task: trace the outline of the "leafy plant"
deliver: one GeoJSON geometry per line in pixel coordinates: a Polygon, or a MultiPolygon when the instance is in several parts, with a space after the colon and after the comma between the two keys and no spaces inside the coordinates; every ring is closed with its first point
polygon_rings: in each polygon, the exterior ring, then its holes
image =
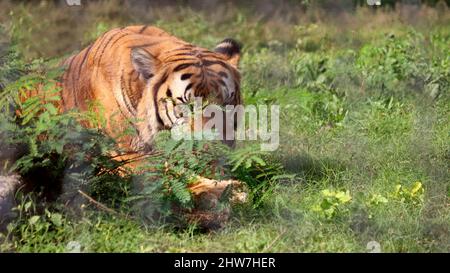
{"type": "Polygon", "coordinates": [[[351,202],[352,198],[349,191],[340,191],[334,190],[326,189],[321,191],[321,199],[319,203],[313,206],[313,211],[316,211],[327,219],[332,219],[349,211],[347,205],[351,202]]]}
{"type": "Polygon", "coordinates": [[[423,203],[424,194],[424,190],[423,186],[421,182],[418,181],[413,184],[411,188],[407,188],[403,185],[400,184],[396,185],[395,189],[393,193],[393,197],[397,200],[403,203],[414,205],[419,205],[423,203]]]}

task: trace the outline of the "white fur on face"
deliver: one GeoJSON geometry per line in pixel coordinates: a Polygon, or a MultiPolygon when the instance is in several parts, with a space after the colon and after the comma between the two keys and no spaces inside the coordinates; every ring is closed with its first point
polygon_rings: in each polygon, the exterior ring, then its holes
{"type": "MultiPolygon", "coordinates": [[[[181,97],[184,102],[186,102],[190,100],[193,93],[192,87],[188,90],[185,88],[191,83],[191,79],[181,80],[181,76],[185,73],[180,72],[173,75],[173,81],[170,83],[169,88],[172,94],[172,98],[176,101],[176,104],[184,103],[178,99],[176,99],[181,97]]],[[[225,83],[226,86],[220,85],[218,90],[221,94],[225,104],[233,102],[234,93],[236,92],[236,88],[235,83],[229,73],[227,73],[227,77],[220,77],[225,83]]]]}

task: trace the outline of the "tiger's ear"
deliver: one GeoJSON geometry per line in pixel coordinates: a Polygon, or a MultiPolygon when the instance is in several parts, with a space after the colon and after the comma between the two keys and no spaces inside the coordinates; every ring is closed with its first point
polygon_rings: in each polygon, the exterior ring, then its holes
{"type": "Polygon", "coordinates": [[[142,76],[144,80],[148,80],[155,74],[156,70],[156,68],[159,62],[151,53],[146,50],[142,48],[133,48],[131,51],[131,61],[133,65],[135,70],[142,76]]]}
{"type": "Polygon", "coordinates": [[[238,67],[239,62],[240,58],[240,52],[241,46],[236,40],[229,38],[228,38],[219,43],[215,48],[215,52],[223,54],[226,58],[228,62],[232,65],[236,67],[238,67]]]}

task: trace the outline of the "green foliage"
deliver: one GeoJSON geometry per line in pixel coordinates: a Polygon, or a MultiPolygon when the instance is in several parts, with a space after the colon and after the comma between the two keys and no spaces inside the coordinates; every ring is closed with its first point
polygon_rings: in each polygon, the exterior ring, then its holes
{"type": "Polygon", "coordinates": [[[292,85],[295,78],[294,72],[289,65],[289,61],[282,55],[280,53],[269,48],[263,48],[249,55],[245,55],[240,65],[243,77],[242,90],[244,90],[245,101],[249,104],[255,103],[254,100],[260,98],[260,93],[263,93],[265,89],[270,94],[273,89],[292,85]]]}
{"type": "Polygon", "coordinates": [[[327,45],[328,41],[327,40],[326,33],[322,30],[320,28],[317,24],[311,24],[307,25],[301,25],[295,26],[295,33],[297,37],[296,44],[296,49],[305,52],[312,52],[317,51],[323,47],[327,45]]]}
{"type": "Polygon", "coordinates": [[[20,246],[25,242],[30,243],[30,245],[21,250],[25,252],[36,251],[35,246],[47,244],[54,246],[38,251],[54,251],[61,240],[63,240],[68,237],[71,231],[70,222],[65,216],[58,212],[46,209],[41,213],[35,204],[35,201],[25,196],[21,196],[19,205],[14,210],[18,216],[16,220],[8,225],[7,228],[6,238],[8,238],[9,242],[0,246],[0,251],[10,251],[20,246]]]}
{"type": "MultiPolygon", "coordinates": [[[[0,92],[10,83],[18,79],[23,73],[26,69],[26,65],[22,61],[18,53],[14,48],[10,47],[6,47],[6,49],[0,48],[0,92]]],[[[0,102],[3,106],[4,97],[2,97],[0,102]]],[[[1,31],[0,34],[1,36],[1,31]]]]}
{"type": "Polygon", "coordinates": [[[284,96],[276,100],[282,105],[282,117],[286,120],[291,120],[295,118],[297,123],[296,126],[301,126],[304,128],[312,128],[317,129],[325,127],[340,127],[343,125],[348,114],[348,105],[345,96],[344,96],[330,92],[312,92],[302,89],[292,89],[284,96]]]}
{"type": "Polygon", "coordinates": [[[283,180],[292,179],[293,175],[287,175],[280,164],[266,152],[259,151],[252,146],[231,150],[222,144],[213,141],[185,140],[173,140],[170,136],[170,132],[161,132],[156,139],[154,153],[142,167],[143,173],[138,179],[142,189],[131,200],[141,199],[154,200],[160,200],[163,214],[170,214],[168,204],[174,202],[184,209],[193,209],[193,201],[192,196],[188,189],[189,185],[195,182],[198,176],[214,179],[221,179],[232,177],[244,182],[248,186],[251,197],[251,203],[255,207],[259,207],[270,198],[276,184],[283,180]]]}
{"type": "Polygon", "coordinates": [[[424,189],[421,182],[418,181],[414,183],[410,189],[407,188],[403,185],[399,184],[395,186],[395,191],[393,192],[393,196],[395,199],[408,204],[415,205],[419,205],[423,203],[424,197],[424,189]]]}
{"type": "MultiPolygon", "coordinates": [[[[361,48],[357,62],[368,82],[372,82],[375,84],[380,84],[384,82],[400,81],[416,73],[420,67],[416,67],[417,61],[415,58],[420,56],[412,37],[408,37],[409,39],[396,38],[393,34],[384,40],[382,44],[367,45],[361,48]]],[[[423,62],[418,62],[420,64],[423,62]]]]}
{"type": "Polygon", "coordinates": [[[315,205],[312,209],[327,219],[331,219],[339,215],[343,214],[348,213],[348,204],[351,202],[352,198],[349,191],[338,191],[326,189],[320,192],[322,197],[319,204],[315,205]]]}
{"type": "Polygon", "coordinates": [[[170,214],[170,204],[174,202],[183,208],[190,209],[194,206],[192,196],[188,188],[190,184],[194,183],[199,175],[212,178],[218,177],[220,170],[220,166],[214,167],[218,162],[218,158],[223,155],[224,148],[221,144],[206,141],[188,140],[175,140],[170,137],[170,132],[166,131],[158,134],[155,141],[155,151],[146,161],[141,167],[143,174],[137,178],[142,188],[131,200],[142,199],[148,199],[166,204],[162,206],[162,214],[170,214]]]}
{"type": "Polygon", "coordinates": [[[294,52],[293,64],[295,68],[295,72],[297,77],[297,85],[303,88],[313,91],[328,91],[330,87],[331,80],[328,73],[329,65],[329,60],[325,57],[321,55],[317,54],[303,54],[299,52],[294,52]]]}
{"type": "Polygon", "coordinates": [[[412,206],[413,208],[423,204],[424,193],[424,189],[421,182],[415,182],[410,189],[406,188],[400,184],[396,185],[394,192],[387,196],[379,193],[374,193],[367,195],[361,194],[353,201],[349,190],[343,191],[326,189],[321,191],[321,197],[319,201],[312,206],[312,211],[316,212],[321,216],[328,220],[334,219],[346,215],[350,212],[350,204],[353,202],[357,205],[364,206],[369,213],[369,218],[372,218],[377,210],[384,205],[390,204],[390,202],[397,201],[412,206]]]}
{"type": "Polygon", "coordinates": [[[286,174],[282,165],[278,162],[267,152],[262,151],[256,146],[249,145],[247,147],[233,151],[229,155],[229,163],[231,166],[231,171],[238,180],[245,182],[250,191],[251,204],[256,208],[264,204],[269,198],[273,197],[273,193],[276,185],[283,181],[293,179],[293,175],[286,174]]]}
{"type": "Polygon", "coordinates": [[[372,194],[367,202],[368,206],[377,206],[388,203],[388,199],[382,195],[380,194],[372,194]]]}
{"type": "Polygon", "coordinates": [[[424,47],[425,43],[429,42],[420,34],[414,31],[410,31],[405,37],[398,37],[393,34],[390,35],[380,43],[369,44],[361,48],[356,62],[365,80],[364,83],[370,88],[385,88],[391,92],[395,92],[398,88],[400,84],[405,84],[411,88],[421,91],[425,90],[431,97],[435,98],[442,92],[448,90],[449,86],[448,76],[450,72],[449,65],[448,49],[440,47],[443,39],[439,34],[432,35],[430,39],[434,47],[424,47]],[[430,50],[437,51],[430,58],[430,50]]]}
{"type": "Polygon", "coordinates": [[[410,130],[410,126],[409,119],[411,119],[408,105],[396,100],[392,97],[379,100],[369,100],[370,109],[368,114],[370,118],[364,127],[366,127],[366,131],[380,140],[385,140],[390,138],[394,138],[410,130]],[[403,117],[400,119],[397,117],[403,117]]]}

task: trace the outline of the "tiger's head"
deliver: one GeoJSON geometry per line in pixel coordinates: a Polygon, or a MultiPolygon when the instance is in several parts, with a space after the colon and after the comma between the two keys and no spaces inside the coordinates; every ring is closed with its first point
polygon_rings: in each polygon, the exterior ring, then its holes
{"type": "MultiPolygon", "coordinates": [[[[148,136],[143,138],[151,138],[154,133],[162,129],[169,129],[182,123],[191,123],[193,119],[186,119],[186,113],[180,110],[180,105],[187,105],[193,102],[194,98],[202,98],[203,102],[221,106],[241,104],[240,81],[240,74],[238,68],[240,57],[240,45],[234,39],[225,39],[215,47],[213,51],[187,44],[183,44],[178,47],[164,51],[160,50],[151,52],[147,49],[140,47],[131,49],[131,63],[146,85],[144,93],[149,94],[148,99],[141,101],[138,110],[148,117],[150,115],[149,111],[154,113],[152,121],[146,121],[148,126],[154,126],[148,136]]],[[[209,118],[203,118],[203,123],[207,122],[209,118]]],[[[223,128],[223,134],[227,128],[223,128]]]]}

